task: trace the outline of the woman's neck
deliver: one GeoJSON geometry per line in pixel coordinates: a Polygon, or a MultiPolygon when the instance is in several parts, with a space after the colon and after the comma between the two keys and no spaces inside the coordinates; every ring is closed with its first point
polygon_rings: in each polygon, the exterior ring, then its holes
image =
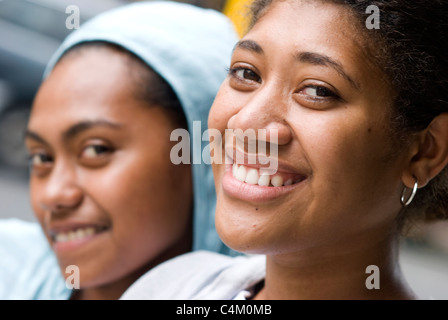
{"type": "Polygon", "coordinates": [[[303,299],[314,300],[338,300],[347,299],[352,300],[371,299],[375,300],[384,299],[416,299],[415,295],[408,286],[401,272],[398,259],[399,241],[387,237],[377,243],[361,246],[355,242],[351,245],[340,246],[334,245],[324,248],[314,248],[290,254],[274,255],[268,255],[267,259],[265,284],[262,290],[256,295],[255,299],[276,299],[285,300],[289,299],[299,300],[303,299]]]}

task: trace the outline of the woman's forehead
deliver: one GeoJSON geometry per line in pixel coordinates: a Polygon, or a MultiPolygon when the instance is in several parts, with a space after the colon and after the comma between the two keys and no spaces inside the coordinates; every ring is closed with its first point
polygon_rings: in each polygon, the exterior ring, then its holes
{"type": "Polygon", "coordinates": [[[235,49],[243,48],[252,51],[258,51],[264,53],[269,50],[277,56],[284,56],[295,60],[299,57],[308,56],[315,56],[328,57],[327,61],[337,61],[331,65],[337,66],[340,70],[344,69],[356,77],[360,78],[373,73],[379,75],[380,71],[372,56],[377,55],[370,51],[370,47],[362,32],[358,31],[357,22],[350,12],[342,6],[329,2],[320,1],[316,2],[302,1],[297,2],[291,1],[279,1],[273,3],[258,22],[243,38],[236,46],[235,49]],[[255,45],[249,45],[251,41],[255,45]]]}
{"type": "MultiPolygon", "coordinates": [[[[69,54],[59,61],[48,77],[44,82],[44,86],[56,87],[63,90],[63,93],[67,98],[80,99],[84,96],[97,97],[102,93],[105,94],[114,95],[113,92],[119,93],[129,90],[131,82],[126,80],[131,78],[132,74],[129,69],[130,68],[129,57],[125,54],[117,51],[106,49],[92,48],[72,54],[69,54]]],[[[62,94],[62,92],[54,92],[53,95],[62,94]]]]}

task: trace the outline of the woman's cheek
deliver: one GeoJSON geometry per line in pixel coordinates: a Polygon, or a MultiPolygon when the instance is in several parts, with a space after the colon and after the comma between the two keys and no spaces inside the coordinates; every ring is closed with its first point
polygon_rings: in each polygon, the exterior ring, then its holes
{"type": "Polygon", "coordinates": [[[223,131],[227,128],[227,124],[229,120],[233,115],[237,114],[239,110],[244,104],[244,97],[233,89],[229,87],[228,79],[221,87],[217,95],[210,111],[209,120],[209,128],[215,128],[221,131],[223,131]]]}

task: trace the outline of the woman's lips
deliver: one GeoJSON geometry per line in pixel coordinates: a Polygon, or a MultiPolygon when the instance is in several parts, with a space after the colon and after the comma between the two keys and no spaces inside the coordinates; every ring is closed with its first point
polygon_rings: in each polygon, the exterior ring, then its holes
{"type": "Polygon", "coordinates": [[[305,176],[297,173],[277,171],[277,173],[270,175],[263,171],[263,168],[252,167],[245,165],[231,164],[233,165],[226,165],[224,175],[223,174],[222,186],[225,193],[235,198],[252,202],[265,202],[273,200],[285,194],[298,187],[306,178],[305,176]]]}

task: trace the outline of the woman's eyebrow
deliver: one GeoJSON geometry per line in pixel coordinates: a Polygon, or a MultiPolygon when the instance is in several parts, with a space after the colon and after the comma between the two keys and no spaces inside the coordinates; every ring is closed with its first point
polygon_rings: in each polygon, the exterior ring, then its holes
{"type": "Polygon", "coordinates": [[[26,130],[24,134],[24,139],[30,139],[38,142],[45,145],[49,145],[46,141],[46,140],[41,137],[36,133],[27,129],[26,130]]]}
{"type": "Polygon", "coordinates": [[[300,62],[305,63],[322,66],[327,66],[333,68],[337,72],[350,83],[352,87],[359,91],[361,86],[351,78],[344,70],[343,66],[338,62],[325,55],[313,52],[299,52],[295,54],[295,59],[300,62]]]}
{"type": "MultiPolygon", "coordinates": [[[[90,120],[86,121],[82,121],[75,124],[70,127],[64,132],[62,136],[64,143],[71,140],[81,133],[96,127],[108,127],[114,129],[118,129],[123,125],[105,120],[90,120]]],[[[29,139],[34,140],[42,144],[49,145],[47,141],[41,137],[38,133],[34,132],[28,129],[25,132],[25,139],[29,139]]]]}
{"type": "Polygon", "coordinates": [[[236,43],[233,49],[234,52],[236,48],[241,49],[249,50],[258,54],[264,54],[264,52],[260,45],[258,45],[255,41],[251,40],[241,40],[236,43]]]}
{"type": "Polygon", "coordinates": [[[118,129],[123,125],[116,123],[115,123],[105,120],[85,120],[87,121],[82,121],[77,123],[73,125],[69,128],[63,133],[63,139],[64,141],[68,141],[73,139],[78,135],[86,131],[96,127],[108,127],[112,129],[118,129]]]}

